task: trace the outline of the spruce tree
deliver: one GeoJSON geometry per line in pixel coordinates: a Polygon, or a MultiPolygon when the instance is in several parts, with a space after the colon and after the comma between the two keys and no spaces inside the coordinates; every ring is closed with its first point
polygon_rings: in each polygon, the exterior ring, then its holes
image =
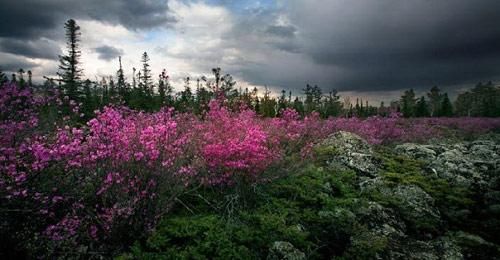
{"type": "Polygon", "coordinates": [[[149,63],[150,59],[147,53],[148,52],[144,52],[141,59],[142,65],[143,66],[142,71],[142,76],[139,80],[141,81],[141,85],[145,94],[153,94],[151,93],[150,92],[152,83],[152,79],[150,67],[149,63]]]}
{"type": "Polygon", "coordinates": [[[27,75],[28,73],[28,86],[31,87],[33,86],[32,79],[32,74],[31,70],[28,70],[27,75]]]}
{"type": "Polygon", "coordinates": [[[403,96],[401,98],[401,113],[402,111],[404,117],[413,117],[415,114],[415,109],[416,103],[415,94],[412,88],[409,90],[405,91],[403,96]]]}
{"type": "Polygon", "coordinates": [[[0,70],[0,87],[4,85],[4,82],[5,84],[8,80],[7,76],[0,70]]]}
{"type": "Polygon", "coordinates": [[[443,100],[441,106],[441,112],[442,116],[444,116],[449,117],[453,115],[453,108],[450,100],[447,93],[446,92],[443,96],[443,100]]]}
{"type": "Polygon", "coordinates": [[[18,75],[19,85],[21,87],[25,87],[25,83],[26,83],[24,79],[24,73],[25,73],[23,69],[22,68],[18,70],[18,73],[19,77],[18,75]]]}
{"type": "Polygon", "coordinates": [[[73,19],[69,19],[65,24],[67,43],[66,42],[67,50],[67,55],[59,56],[59,60],[60,62],[58,75],[61,79],[63,89],[70,99],[74,100],[78,100],[80,94],[78,94],[82,70],[80,67],[80,62],[81,52],[79,49],[79,43],[81,34],[80,32],[80,28],[73,19]]]}
{"type": "Polygon", "coordinates": [[[126,99],[127,88],[125,79],[122,66],[121,57],[120,55],[119,57],[119,69],[117,72],[117,84],[119,96],[124,100],[126,99]]]}
{"type": "Polygon", "coordinates": [[[434,117],[435,116],[440,116],[440,110],[443,97],[441,93],[441,91],[437,86],[433,86],[429,92],[428,91],[427,96],[429,100],[430,116],[434,117]]]}
{"type": "Polygon", "coordinates": [[[420,96],[422,97],[417,101],[416,107],[415,116],[420,117],[424,117],[429,116],[429,111],[427,101],[426,101],[424,96],[420,96]]]}

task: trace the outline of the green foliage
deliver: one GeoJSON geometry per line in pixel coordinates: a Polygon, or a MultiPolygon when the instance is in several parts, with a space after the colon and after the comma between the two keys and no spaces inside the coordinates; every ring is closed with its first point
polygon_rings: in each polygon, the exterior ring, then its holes
{"type": "Polygon", "coordinates": [[[215,259],[247,259],[256,257],[247,247],[240,242],[238,235],[241,235],[245,230],[240,230],[237,225],[227,224],[218,216],[214,214],[185,217],[174,217],[162,222],[155,234],[148,239],[147,244],[148,251],[146,253],[138,243],[131,249],[136,258],[159,259],[205,259],[208,257],[215,259]]]}
{"type": "Polygon", "coordinates": [[[376,149],[381,165],[381,188],[390,190],[400,185],[414,185],[419,187],[432,197],[436,206],[442,214],[440,219],[424,217],[416,219],[411,217],[401,198],[380,191],[361,192],[359,186],[360,178],[354,171],[338,169],[327,164],[328,158],[336,154],[336,150],[331,147],[315,147],[313,162],[299,164],[289,170],[286,176],[253,187],[226,189],[201,189],[192,194],[186,194],[179,198],[183,203],[177,207],[173,215],[164,219],[151,237],[146,241],[136,243],[128,257],[154,259],[201,259],[205,258],[226,259],[261,259],[267,257],[272,244],[276,241],[286,241],[305,254],[308,259],[322,259],[334,257],[341,259],[369,259],[387,256],[393,245],[391,238],[382,233],[374,232],[367,224],[364,211],[373,200],[385,208],[396,213],[394,217],[403,221],[406,228],[404,232],[415,239],[420,239],[445,233],[450,230],[466,230],[468,218],[456,213],[469,210],[474,206],[472,194],[463,187],[454,186],[445,181],[425,172],[425,166],[422,162],[395,155],[387,148],[376,149]],[[228,201],[233,201],[233,206],[228,214],[228,201]]]}
{"type": "MultiPolygon", "coordinates": [[[[253,192],[254,203],[250,203],[245,207],[240,207],[230,216],[224,214],[224,210],[216,207],[208,207],[206,203],[195,204],[196,200],[191,201],[181,198],[193,212],[204,212],[194,215],[187,210],[180,209],[175,216],[165,219],[151,238],[143,245],[136,244],[133,251],[134,257],[159,258],[202,258],[207,257],[216,258],[257,259],[266,257],[270,246],[275,241],[287,241],[310,257],[319,258],[334,255],[342,255],[349,243],[349,236],[356,224],[351,211],[359,206],[354,185],[355,174],[351,172],[334,172],[319,166],[310,164],[304,166],[298,171],[284,178],[262,185],[253,192]]],[[[211,206],[224,199],[225,193],[203,191],[204,199],[210,201],[211,206]]]]}
{"type": "Polygon", "coordinates": [[[409,90],[405,91],[402,97],[401,98],[401,113],[402,111],[404,117],[411,117],[415,116],[416,101],[415,94],[412,88],[409,90]]]}

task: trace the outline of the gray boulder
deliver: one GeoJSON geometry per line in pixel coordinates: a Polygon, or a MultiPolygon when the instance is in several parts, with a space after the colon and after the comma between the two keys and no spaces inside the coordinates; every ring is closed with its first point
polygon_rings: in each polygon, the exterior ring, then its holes
{"type": "Polygon", "coordinates": [[[299,250],[294,247],[291,243],[284,241],[275,241],[271,247],[269,253],[267,257],[268,260],[299,260],[306,259],[305,254],[299,250]]]}
{"type": "Polygon", "coordinates": [[[396,146],[395,150],[397,153],[405,155],[411,158],[424,161],[432,173],[437,177],[445,179],[455,185],[463,186],[468,188],[473,187],[481,189],[486,189],[492,178],[498,177],[500,161],[500,155],[497,151],[497,145],[494,141],[488,140],[478,140],[473,142],[464,142],[452,144],[439,144],[427,145],[408,143],[396,146]]]}
{"type": "Polygon", "coordinates": [[[406,155],[412,158],[422,160],[429,161],[435,159],[437,152],[430,148],[437,148],[431,146],[421,145],[410,143],[406,143],[404,144],[398,145],[394,148],[396,153],[406,155]]]}
{"type": "Polygon", "coordinates": [[[446,236],[428,241],[413,240],[409,240],[403,241],[398,245],[390,249],[388,254],[390,259],[411,259],[418,260],[422,259],[443,260],[455,260],[464,259],[464,255],[462,254],[460,246],[452,239],[446,236]]]}
{"type": "Polygon", "coordinates": [[[403,221],[396,217],[397,215],[392,209],[386,208],[380,204],[376,202],[370,201],[366,207],[360,207],[356,213],[361,223],[366,224],[370,231],[377,235],[381,235],[385,237],[398,240],[406,237],[405,233],[406,227],[403,221]]]}
{"type": "Polygon", "coordinates": [[[400,200],[399,207],[402,213],[404,213],[408,219],[419,220],[426,220],[432,222],[438,222],[440,219],[440,214],[439,210],[435,207],[434,203],[434,199],[427,193],[419,187],[414,185],[399,185],[393,189],[393,195],[400,200]]]}
{"type": "Polygon", "coordinates": [[[435,206],[435,201],[431,196],[418,186],[414,185],[402,185],[402,184],[392,187],[384,184],[383,180],[379,177],[371,179],[366,179],[360,183],[360,190],[364,193],[371,193],[375,192],[386,198],[393,200],[393,202],[402,216],[408,221],[415,222],[438,223],[440,220],[440,212],[435,206]]]}
{"type": "Polygon", "coordinates": [[[371,176],[373,176],[378,172],[377,162],[373,154],[371,146],[363,139],[358,135],[348,132],[340,131],[331,135],[319,144],[319,146],[325,148],[332,153],[331,157],[328,161],[329,165],[339,165],[347,167],[354,170],[359,173],[371,176]]]}

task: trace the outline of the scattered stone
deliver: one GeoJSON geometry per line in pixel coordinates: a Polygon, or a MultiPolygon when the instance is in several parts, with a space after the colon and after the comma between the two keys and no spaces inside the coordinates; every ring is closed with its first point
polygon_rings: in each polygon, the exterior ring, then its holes
{"type": "Polygon", "coordinates": [[[436,147],[420,145],[411,143],[406,143],[401,145],[396,146],[395,151],[398,154],[403,154],[416,159],[429,161],[435,159],[437,153],[432,149],[430,148],[434,148],[436,147]]]}
{"type": "Polygon", "coordinates": [[[405,213],[409,219],[420,220],[424,219],[428,221],[438,222],[440,218],[440,214],[438,209],[434,205],[434,200],[432,197],[419,187],[414,185],[399,185],[393,190],[393,195],[400,199],[399,207],[401,208],[401,212],[405,213]]]}
{"type": "Polygon", "coordinates": [[[306,259],[304,253],[294,247],[291,243],[284,241],[275,241],[270,249],[270,250],[269,254],[267,258],[269,260],[299,260],[306,259]]]}
{"type": "Polygon", "coordinates": [[[330,148],[329,150],[334,151],[328,163],[331,165],[334,164],[339,164],[354,170],[359,173],[370,176],[374,176],[378,171],[375,158],[371,146],[366,141],[357,135],[349,132],[340,131],[331,135],[322,142],[319,146],[330,148]]]}

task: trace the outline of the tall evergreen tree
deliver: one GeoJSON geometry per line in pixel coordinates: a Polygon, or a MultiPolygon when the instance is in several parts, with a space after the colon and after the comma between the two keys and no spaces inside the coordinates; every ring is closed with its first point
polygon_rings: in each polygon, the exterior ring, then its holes
{"type": "Polygon", "coordinates": [[[28,70],[27,75],[28,73],[28,81],[27,83],[29,87],[32,87],[33,85],[32,78],[32,74],[31,70],[28,70]]]}
{"type": "Polygon", "coordinates": [[[3,70],[0,70],[0,86],[4,86],[2,85],[8,81],[8,80],[7,76],[1,71],[3,70]]]}
{"type": "Polygon", "coordinates": [[[440,116],[441,102],[442,104],[443,94],[442,96],[441,91],[437,86],[433,86],[427,94],[427,96],[429,100],[429,108],[430,116],[434,117],[436,116],[440,116]]]}
{"type": "Polygon", "coordinates": [[[123,99],[125,99],[127,91],[126,87],[127,88],[124,74],[122,66],[121,57],[120,55],[119,58],[119,69],[117,72],[117,84],[119,96],[123,99]]]}
{"type": "Polygon", "coordinates": [[[19,85],[21,87],[25,87],[26,81],[25,83],[24,74],[25,72],[24,71],[21,67],[18,71],[18,75],[19,85]]]}
{"type": "Polygon", "coordinates": [[[142,76],[141,79],[140,77],[141,85],[145,94],[153,94],[151,93],[150,92],[152,83],[152,79],[150,67],[149,63],[150,59],[147,53],[148,52],[144,52],[141,59],[142,65],[142,76]]]}
{"type": "Polygon", "coordinates": [[[404,117],[413,117],[415,114],[415,109],[416,103],[415,94],[412,88],[409,90],[405,91],[403,96],[401,98],[401,113],[402,111],[404,117]]]}
{"type": "Polygon", "coordinates": [[[422,97],[417,101],[416,105],[415,116],[418,117],[425,117],[429,116],[429,110],[427,102],[424,96],[420,96],[422,97]]]}
{"type": "Polygon", "coordinates": [[[282,90],[281,93],[281,95],[278,100],[278,112],[281,113],[282,111],[283,110],[287,108],[287,103],[286,90],[282,90]]]}
{"type": "Polygon", "coordinates": [[[167,73],[165,69],[164,68],[159,76],[158,86],[159,100],[159,105],[162,106],[166,104],[166,92],[167,94],[166,86],[168,78],[167,73]]]}
{"type": "Polygon", "coordinates": [[[78,94],[82,70],[80,67],[80,62],[81,52],[79,49],[79,43],[81,34],[80,32],[80,28],[73,19],[69,19],[65,24],[67,43],[67,55],[59,56],[59,60],[60,62],[58,76],[61,78],[62,86],[65,92],[70,98],[74,100],[78,100],[78,94]]]}
{"type": "Polygon", "coordinates": [[[303,102],[298,98],[300,97],[296,97],[293,102],[293,107],[296,111],[302,115],[304,114],[304,106],[303,102]]]}
{"type": "Polygon", "coordinates": [[[453,115],[453,108],[450,100],[447,93],[446,92],[443,96],[443,100],[441,106],[441,115],[444,116],[449,117],[453,115]]]}
{"type": "Polygon", "coordinates": [[[324,117],[335,116],[339,116],[342,112],[342,104],[340,101],[340,96],[337,95],[337,92],[338,91],[334,90],[329,93],[329,95],[325,103],[322,115],[324,117]]]}

